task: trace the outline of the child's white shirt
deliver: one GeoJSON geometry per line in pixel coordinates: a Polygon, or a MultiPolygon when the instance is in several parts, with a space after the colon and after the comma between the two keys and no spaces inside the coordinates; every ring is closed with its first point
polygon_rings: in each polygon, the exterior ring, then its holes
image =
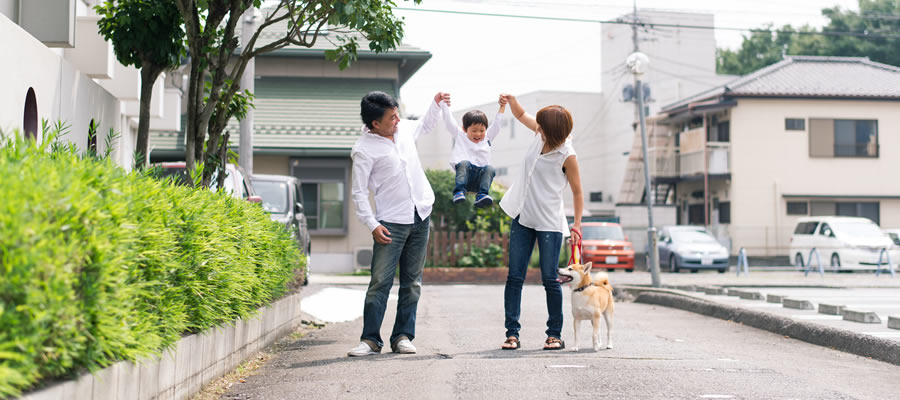
{"type": "Polygon", "coordinates": [[[477,143],[471,141],[465,132],[456,124],[453,116],[445,102],[441,102],[441,109],[446,129],[454,140],[454,145],[451,153],[450,162],[451,168],[455,168],[456,164],[462,161],[468,161],[475,166],[482,167],[489,165],[491,161],[491,147],[493,141],[499,133],[502,125],[503,113],[497,113],[495,119],[487,128],[484,139],[477,143]]]}

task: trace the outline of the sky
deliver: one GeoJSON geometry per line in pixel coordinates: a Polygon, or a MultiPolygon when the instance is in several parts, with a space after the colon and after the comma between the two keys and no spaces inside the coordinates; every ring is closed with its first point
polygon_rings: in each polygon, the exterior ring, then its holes
{"type": "MultiPolygon", "coordinates": [[[[454,14],[445,12],[423,11],[430,10],[520,15],[591,20],[609,20],[631,12],[634,0],[423,0],[419,6],[410,1],[396,0],[398,7],[394,13],[406,19],[404,42],[432,53],[432,57],[401,89],[401,98],[407,114],[422,115],[437,91],[451,92],[453,108],[463,108],[496,101],[499,93],[522,94],[538,90],[558,90],[588,92],[601,92],[600,50],[601,23],[454,14]]],[[[826,7],[838,6],[858,11],[857,0],[655,0],[637,0],[637,8],[712,13],[717,27],[758,28],[769,22],[780,28],[785,24],[821,27],[828,22],[819,11],[826,7]]],[[[746,32],[715,30],[716,46],[734,49],[739,47],[746,32]]]]}

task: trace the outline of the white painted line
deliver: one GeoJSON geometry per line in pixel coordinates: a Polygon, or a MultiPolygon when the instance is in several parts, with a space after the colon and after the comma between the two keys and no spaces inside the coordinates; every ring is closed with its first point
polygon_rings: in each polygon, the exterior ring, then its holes
{"type": "Polygon", "coordinates": [[[735,362],[739,361],[735,359],[721,358],[722,359],[718,359],[718,361],[725,361],[731,362],[735,362]]]}
{"type": "Polygon", "coordinates": [[[702,398],[715,399],[731,399],[736,397],[732,395],[718,395],[712,394],[710,395],[703,395],[699,396],[702,398]]]}
{"type": "Polygon", "coordinates": [[[585,368],[588,366],[584,365],[548,365],[547,368],[585,368]]]}
{"type": "Polygon", "coordinates": [[[752,303],[742,304],[742,306],[750,308],[782,308],[782,304],[780,303],[764,303],[754,302],[756,303],[752,303]]]}
{"type": "Polygon", "coordinates": [[[824,315],[795,315],[790,315],[791,319],[792,318],[804,320],[842,320],[843,318],[842,316],[824,315]]]}
{"type": "Polygon", "coordinates": [[[896,337],[900,338],[900,332],[861,332],[861,333],[878,337],[886,337],[884,338],[896,337]]]}
{"type": "MultiPolygon", "coordinates": [[[[341,288],[326,288],[308,297],[302,299],[301,306],[301,310],[324,322],[340,322],[351,321],[356,319],[362,317],[366,290],[360,290],[341,288]]],[[[389,296],[389,300],[395,300],[397,296],[393,294],[389,296]]]]}

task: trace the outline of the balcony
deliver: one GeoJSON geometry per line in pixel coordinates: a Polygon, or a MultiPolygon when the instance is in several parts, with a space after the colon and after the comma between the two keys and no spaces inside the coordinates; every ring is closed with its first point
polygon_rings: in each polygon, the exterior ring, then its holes
{"type": "Polygon", "coordinates": [[[707,145],[707,151],[696,151],[679,155],[679,176],[684,177],[704,174],[705,160],[708,160],[708,173],[712,175],[725,174],[730,173],[730,159],[729,152],[730,144],[721,142],[709,142],[707,145]]]}

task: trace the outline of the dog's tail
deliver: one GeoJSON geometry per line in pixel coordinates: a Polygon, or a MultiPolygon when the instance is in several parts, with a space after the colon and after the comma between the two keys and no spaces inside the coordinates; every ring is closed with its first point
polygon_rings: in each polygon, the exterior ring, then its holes
{"type": "Polygon", "coordinates": [[[608,274],[605,272],[599,272],[592,274],[592,280],[593,284],[598,286],[602,286],[606,288],[611,291],[612,289],[609,278],[608,274]]]}

